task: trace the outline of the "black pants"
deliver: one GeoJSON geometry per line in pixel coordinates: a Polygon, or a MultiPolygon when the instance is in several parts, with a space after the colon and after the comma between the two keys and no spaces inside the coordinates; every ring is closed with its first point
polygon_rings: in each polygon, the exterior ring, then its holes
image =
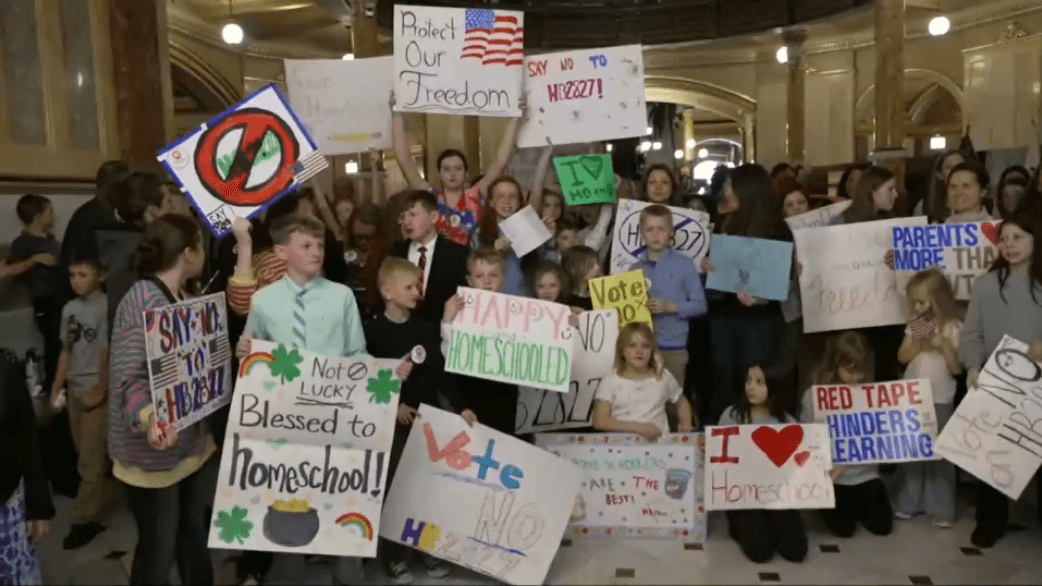
{"type": "Polygon", "coordinates": [[[871,533],[878,535],[887,535],[892,531],[893,521],[893,513],[884,484],[878,477],[858,485],[835,485],[835,509],[821,511],[822,519],[833,534],[840,537],[849,537],[853,535],[858,521],[871,533]]]}
{"type": "MultiPolygon", "coordinates": [[[[67,410],[62,410],[40,429],[40,438],[45,474],[51,482],[55,492],[73,498],[77,495],[80,478],[77,469],[77,456],[71,434],[67,410]]],[[[57,363],[62,347],[61,340],[60,323],[62,306],[59,298],[38,298],[33,301],[36,324],[44,340],[44,351],[42,367],[38,370],[43,392],[49,394],[51,390],[56,372],[57,363]]]]}
{"type": "Polygon", "coordinates": [[[688,351],[689,360],[687,364],[684,388],[684,393],[688,398],[694,410],[696,418],[696,424],[700,427],[707,425],[714,425],[717,421],[708,421],[709,408],[712,391],[711,373],[712,369],[709,320],[705,316],[689,320],[688,351]]]}
{"type": "Polygon", "coordinates": [[[480,423],[508,435],[516,437],[516,419],[518,395],[517,385],[513,385],[469,377],[462,375],[458,377],[459,383],[459,389],[466,407],[473,411],[480,423]]]}
{"type": "Polygon", "coordinates": [[[749,510],[747,511],[730,511],[726,513],[729,524],[730,533],[749,560],[758,563],[764,563],[770,560],[775,552],[788,561],[799,562],[805,558],[808,548],[808,541],[799,510],[749,510]]]}
{"type": "MultiPolygon", "coordinates": [[[[1003,536],[1008,523],[1009,509],[1009,500],[1007,496],[984,482],[977,480],[975,516],[977,527],[984,529],[998,536],[1003,536]]],[[[1036,479],[1036,501],[1039,505],[1037,511],[1039,522],[1042,526],[1042,477],[1036,479]]]]}

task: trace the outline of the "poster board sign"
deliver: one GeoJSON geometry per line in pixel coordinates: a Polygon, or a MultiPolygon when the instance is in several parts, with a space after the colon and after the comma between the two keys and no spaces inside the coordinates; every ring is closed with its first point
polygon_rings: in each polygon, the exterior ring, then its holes
{"type": "Polygon", "coordinates": [[[382,503],[401,382],[394,373],[399,361],[376,359],[368,356],[328,357],[253,339],[251,353],[241,364],[223,447],[209,539],[210,548],[306,553],[340,556],[375,557],[382,503]]]}
{"type": "Polygon", "coordinates": [[[586,311],[579,315],[572,360],[572,366],[568,392],[564,393],[530,387],[519,387],[515,432],[521,434],[591,426],[593,400],[602,380],[614,367],[614,355],[618,332],[618,313],[613,310],[586,311]]]}
{"type": "Polygon", "coordinates": [[[562,304],[463,287],[457,290],[464,299],[464,306],[454,320],[446,356],[446,371],[500,382],[543,388],[563,393],[568,392],[575,330],[569,323],[571,309],[562,304]]]}
{"type": "Polygon", "coordinates": [[[524,55],[523,44],[523,12],[477,8],[448,8],[406,5],[394,5],[394,70],[395,111],[506,117],[519,117],[524,55]]]}
{"type": "Polygon", "coordinates": [[[940,459],[934,448],[939,432],[929,379],[915,379],[898,381],[852,385],[812,386],[814,420],[828,425],[832,446],[832,464],[837,465],[891,463],[940,459]]]}
{"type": "Polygon", "coordinates": [[[553,165],[567,205],[578,205],[598,203],[614,203],[616,196],[611,153],[582,155],[553,157],[553,165]]]}
{"type": "Polygon", "coordinates": [[[898,289],[896,273],[885,265],[885,255],[891,248],[891,229],[896,226],[926,225],[926,217],[893,219],[799,230],[794,233],[798,259],[802,264],[802,271],[799,277],[805,333],[902,324],[906,322],[903,301],[904,297],[898,289]]]}
{"type": "Polygon", "coordinates": [[[784,219],[793,232],[803,229],[837,225],[842,223],[842,214],[852,205],[852,201],[843,201],[823,207],[792,217],[784,219]]]}
{"type": "Polygon", "coordinates": [[[988,271],[998,255],[999,228],[1001,221],[954,224],[933,224],[917,226],[892,228],[892,239],[894,254],[894,268],[897,273],[900,290],[904,293],[908,283],[916,272],[935,266],[947,276],[958,300],[970,300],[974,280],[988,271]]]}
{"type": "Polygon", "coordinates": [[[792,243],[766,239],[740,237],[718,234],[712,236],[710,256],[714,270],[707,275],[706,289],[736,293],[741,289],[757,297],[781,301],[786,300],[788,296],[793,247],[792,243]]]}
{"type": "Polygon", "coordinates": [[[589,289],[594,310],[605,309],[615,309],[618,313],[619,328],[629,323],[637,321],[644,322],[653,327],[651,314],[648,307],[647,284],[642,271],[638,269],[627,272],[589,280],[589,289]]]}
{"type": "Polygon", "coordinates": [[[309,135],[313,137],[320,151],[328,155],[338,155],[364,152],[370,149],[393,149],[391,129],[391,113],[388,101],[393,85],[393,56],[351,60],[331,59],[285,60],[286,81],[291,105],[300,118],[309,135]]]}
{"type": "Polygon", "coordinates": [[[237,217],[251,218],[328,167],[328,163],[294,112],[273,83],[256,91],[198,128],[174,141],[157,153],[158,160],[184,193],[214,235],[219,238],[229,232],[232,221],[237,217]]]}
{"type": "Polygon", "coordinates": [[[231,379],[231,350],[228,337],[227,308],[224,292],[220,292],[144,312],[145,338],[149,383],[157,419],[178,430],[187,428],[230,402],[232,394],[231,379]]]}
{"type": "Polygon", "coordinates": [[[469,427],[460,417],[421,403],[419,420],[413,425],[388,496],[380,527],[380,536],[511,584],[542,584],[558,548],[579,489],[582,472],[571,463],[510,436],[479,424],[469,427]]]}
{"type": "Polygon", "coordinates": [[[551,239],[552,235],[537,213],[529,204],[498,224],[505,236],[510,240],[511,247],[518,257],[523,257],[551,239]]]}
{"type": "Polygon", "coordinates": [[[831,468],[829,431],[825,424],[760,424],[707,427],[705,433],[706,448],[704,500],[706,510],[781,509],[832,509],[836,505],[833,483],[828,474],[831,468]]]}
{"type": "MultiPolygon", "coordinates": [[[[644,252],[645,248],[639,229],[639,216],[641,211],[652,203],[623,198],[618,204],[609,263],[609,274],[616,274],[630,270],[644,252]]],[[[693,260],[697,271],[701,272],[701,261],[708,251],[711,232],[709,213],[684,208],[668,206],[673,215],[674,233],[670,246],[679,253],[693,260]]]]}
{"type": "Polygon", "coordinates": [[[1042,463],[1042,435],[1038,423],[1042,418],[1042,363],[1034,363],[1027,357],[1028,345],[1006,335],[979,374],[977,389],[970,389],[940,434],[936,449],[938,454],[1013,499],[1017,500],[1042,463]]]}
{"type": "Polygon", "coordinates": [[[614,47],[571,50],[526,57],[524,67],[524,93],[527,104],[526,116],[519,130],[517,145],[521,148],[546,146],[548,140],[557,145],[591,142],[642,136],[647,128],[643,54],[640,44],[614,47]]]}
{"type": "Polygon", "coordinates": [[[536,444],[551,453],[570,461],[582,470],[585,476],[569,520],[568,533],[571,537],[642,538],[669,538],[688,543],[703,543],[706,535],[706,520],[702,497],[703,482],[702,465],[704,454],[698,447],[699,434],[670,434],[653,443],[634,435],[622,434],[572,435],[564,434],[541,434],[536,436],[536,444]]]}

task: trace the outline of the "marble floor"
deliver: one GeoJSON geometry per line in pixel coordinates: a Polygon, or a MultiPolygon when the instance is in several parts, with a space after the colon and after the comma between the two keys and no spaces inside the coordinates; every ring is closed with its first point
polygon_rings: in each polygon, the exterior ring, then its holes
{"type": "MultiPolygon", "coordinates": [[[[894,534],[883,538],[869,535],[862,530],[851,539],[838,539],[827,534],[814,513],[805,514],[811,548],[807,559],[799,565],[779,560],[760,565],[748,562],[727,535],[725,520],[717,512],[710,515],[707,543],[688,547],[674,542],[625,540],[564,542],[550,569],[546,584],[993,584],[1038,584],[1042,578],[1042,541],[1032,511],[1013,509],[1010,517],[1017,523],[994,548],[982,551],[972,547],[968,539],[973,526],[970,489],[960,494],[960,520],[952,529],[937,529],[924,517],[895,522],[894,534]]],[[[73,502],[65,497],[56,497],[57,516],[51,536],[39,547],[45,584],[127,584],[136,535],[130,512],[122,508],[111,521],[107,530],[82,549],[67,552],[61,549],[61,539],[67,532],[73,502]]],[[[331,585],[329,564],[305,564],[302,556],[278,555],[267,583],[331,585]]],[[[421,568],[414,572],[414,584],[495,584],[495,580],[458,568],[446,579],[429,579],[421,568]]],[[[212,554],[218,584],[234,584],[234,552],[213,550],[212,554]]],[[[387,578],[374,564],[366,567],[366,584],[386,584],[387,578]]]]}

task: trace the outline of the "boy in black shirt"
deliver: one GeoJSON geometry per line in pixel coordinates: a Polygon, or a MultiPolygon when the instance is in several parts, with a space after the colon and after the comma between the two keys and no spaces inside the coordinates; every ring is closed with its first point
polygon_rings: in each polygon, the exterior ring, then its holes
{"type": "MultiPolygon", "coordinates": [[[[459,393],[444,375],[444,359],[440,350],[439,326],[411,313],[420,299],[419,269],[412,263],[402,258],[388,257],[381,266],[376,279],[386,309],[366,325],[364,330],[368,352],[376,358],[397,358],[411,354],[414,366],[408,379],[402,383],[396,426],[393,438],[386,486],[390,486],[406,443],[412,422],[418,417],[417,410],[421,402],[438,407],[438,390],[441,389],[452,407],[472,426],[476,421],[474,413],[464,407],[459,393]]],[[[408,559],[409,548],[383,539],[383,559],[386,570],[396,583],[403,584],[411,581],[408,559]]],[[[423,556],[428,575],[435,578],[448,576],[449,566],[431,556],[423,556]]]]}

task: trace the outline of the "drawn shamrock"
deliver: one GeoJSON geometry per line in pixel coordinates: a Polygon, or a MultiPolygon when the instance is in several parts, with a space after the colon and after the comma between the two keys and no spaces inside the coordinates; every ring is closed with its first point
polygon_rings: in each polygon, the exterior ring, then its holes
{"type": "Polygon", "coordinates": [[[271,376],[280,376],[282,383],[291,382],[302,374],[297,366],[304,360],[296,348],[289,352],[281,343],[272,353],[274,361],[268,364],[271,376]]]}
{"type": "Polygon", "coordinates": [[[366,390],[370,395],[370,402],[374,402],[378,404],[390,404],[392,395],[398,393],[401,386],[401,382],[392,378],[392,371],[389,369],[382,369],[378,371],[376,378],[368,378],[366,390]]]}
{"type": "Polygon", "coordinates": [[[244,543],[244,539],[249,537],[253,527],[253,523],[246,519],[248,511],[244,508],[234,506],[229,514],[228,510],[218,512],[217,519],[213,524],[221,529],[219,538],[229,545],[236,540],[240,545],[244,543]]]}

